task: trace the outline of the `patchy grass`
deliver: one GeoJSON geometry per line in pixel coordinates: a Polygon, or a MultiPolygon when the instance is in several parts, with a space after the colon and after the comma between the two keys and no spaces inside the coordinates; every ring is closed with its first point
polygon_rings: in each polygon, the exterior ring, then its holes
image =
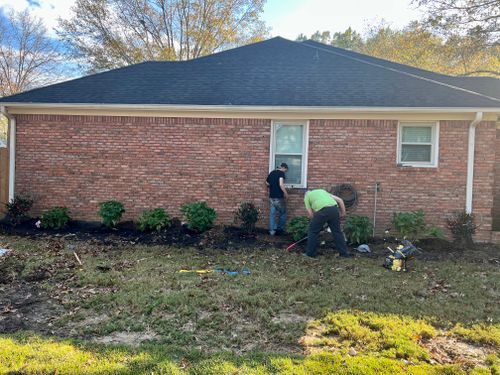
{"type": "Polygon", "coordinates": [[[330,254],[313,261],[276,249],[267,249],[229,252],[209,249],[137,246],[129,243],[72,242],[84,265],[78,266],[73,255],[64,249],[68,240],[0,237],[0,244],[15,250],[0,266],[10,277],[0,282],[0,328],[4,319],[18,319],[21,330],[30,330],[42,334],[0,336],[0,373],[19,371],[24,374],[46,373],[193,374],[303,374],[318,373],[429,374],[496,373],[498,364],[500,312],[498,308],[499,273],[497,249],[487,248],[464,253],[460,258],[434,261],[416,259],[405,274],[382,269],[383,258],[341,259],[330,254]],[[447,336],[484,347],[487,357],[465,364],[449,354],[442,363],[426,341],[447,336]],[[181,269],[213,271],[217,267],[234,270],[250,269],[251,273],[232,276],[222,273],[179,273],[181,269]],[[30,292],[38,297],[14,302],[2,314],[2,300],[30,292]],[[52,334],[65,340],[48,340],[42,335],[52,334]],[[32,277],[44,270],[44,278],[32,277]]]}

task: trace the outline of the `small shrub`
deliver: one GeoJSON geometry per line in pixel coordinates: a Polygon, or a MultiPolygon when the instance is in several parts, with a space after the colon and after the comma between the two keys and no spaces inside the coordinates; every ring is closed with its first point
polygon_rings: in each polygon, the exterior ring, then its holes
{"type": "Polygon", "coordinates": [[[194,202],[186,204],[181,207],[181,211],[185,218],[187,222],[189,229],[194,230],[199,232],[203,232],[211,228],[215,221],[217,215],[215,210],[207,205],[206,202],[194,202]]]}
{"type": "Polygon", "coordinates": [[[425,222],[425,213],[421,210],[409,212],[394,213],[392,222],[395,228],[403,238],[405,238],[411,241],[416,241],[426,236],[427,228],[425,222]]]}
{"type": "Polygon", "coordinates": [[[436,226],[432,226],[428,228],[427,232],[427,236],[431,237],[440,238],[444,238],[444,232],[442,228],[436,226]]]}
{"type": "Polygon", "coordinates": [[[243,202],[238,209],[235,214],[235,221],[241,222],[241,228],[247,232],[252,232],[255,230],[255,226],[260,216],[260,210],[251,202],[243,202]]]}
{"type": "Polygon", "coordinates": [[[475,223],[475,218],[473,214],[470,214],[464,211],[455,213],[452,217],[447,220],[447,225],[450,230],[455,241],[461,244],[466,245],[472,245],[473,241],[472,236],[476,232],[477,226],[475,223]]]}
{"type": "Polygon", "coordinates": [[[369,220],[369,218],[364,216],[354,216],[356,215],[347,217],[344,226],[344,231],[346,235],[349,242],[355,244],[360,244],[365,243],[369,241],[372,235],[373,227],[369,220]]]}
{"type": "Polygon", "coordinates": [[[153,209],[144,211],[140,218],[138,220],[138,226],[139,230],[144,231],[148,229],[150,230],[159,231],[165,228],[170,227],[171,223],[171,219],[167,212],[162,208],[157,208],[153,209]]]}
{"type": "Polygon", "coordinates": [[[288,222],[286,226],[286,230],[292,237],[295,242],[303,238],[307,235],[310,219],[304,216],[297,216],[292,219],[288,222]]]}
{"type": "Polygon", "coordinates": [[[103,202],[99,204],[99,214],[101,217],[103,222],[106,226],[111,227],[116,226],[119,222],[122,216],[125,211],[123,204],[115,200],[111,200],[109,201],[103,202]]]}
{"type": "Polygon", "coordinates": [[[31,209],[35,200],[32,197],[20,195],[16,195],[10,202],[6,204],[7,215],[12,225],[19,225],[22,221],[28,217],[28,213],[31,209]]]}
{"type": "Polygon", "coordinates": [[[64,228],[69,221],[70,221],[69,210],[67,207],[55,207],[50,210],[44,213],[41,218],[41,225],[43,228],[56,229],[56,230],[64,228]]]}

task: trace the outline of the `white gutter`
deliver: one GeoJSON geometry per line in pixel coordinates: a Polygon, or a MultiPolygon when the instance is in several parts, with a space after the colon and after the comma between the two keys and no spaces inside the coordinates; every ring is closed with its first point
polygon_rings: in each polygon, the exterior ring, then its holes
{"type": "Polygon", "coordinates": [[[476,128],[478,124],[482,121],[483,117],[483,112],[476,112],[475,119],[469,124],[468,144],[467,167],[466,199],[466,213],[471,214],[472,212],[473,190],[474,175],[475,133],[476,128]]]}
{"type": "Polygon", "coordinates": [[[327,114],[333,112],[351,112],[355,113],[364,112],[397,112],[420,113],[475,113],[479,111],[486,113],[500,113],[500,105],[497,107],[471,108],[473,107],[349,107],[305,106],[266,106],[232,105],[195,105],[149,104],[118,104],[96,103],[32,103],[10,102],[4,102],[1,104],[12,109],[30,108],[31,109],[83,109],[87,110],[110,109],[145,110],[155,111],[156,110],[205,112],[218,111],[237,112],[241,111],[250,112],[289,112],[293,113],[310,112],[314,112],[327,114]]]}
{"type": "Polygon", "coordinates": [[[15,171],[15,162],[16,130],[16,118],[9,114],[4,106],[0,106],[0,113],[7,117],[9,121],[9,133],[8,137],[9,141],[9,187],[8,202],[12,201],[14,198],[14,193],[15,171]]]}

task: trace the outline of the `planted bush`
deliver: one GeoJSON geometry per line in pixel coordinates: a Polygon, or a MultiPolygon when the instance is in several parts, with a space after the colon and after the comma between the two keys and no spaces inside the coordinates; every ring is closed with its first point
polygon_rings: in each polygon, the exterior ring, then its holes
{"type": "Polygon", "coordinates": [[[148,230],[159,231],[163,229],[167,228],[171,226],[171,219],[167,212],[162,208],[156,208],[149,210],[145,210],[141,216],[138,220],[138,226],[139,230],[143,231],[148,230]]]}
{"type": "Polygon", "coordinates": [[[255,226],[260,216],[260,210],[251,202],[243,202],[238,209],[235,214],[235,221],[241,222],[241,228],[249,233],[255,231],[255,226]]]}
{"type": "Polygon", "coordinates": [[[405,238],[411,241],[417,241],[423,238],[430,237],[442,237],[442,231],[440,228],[433,226],[429,227],[425,222],[425,213],[421,210],[417,210],[419,211],[396,213],[394,213],[392,222],[395,228],[403,238],[405,238]]]}
{"type": "Polygon", "coordinates": [[[392,222],[395,228],[402,237],[412,241],[418,240],[424,237],[426,232],[425,215],[421,209],[417,211],[409,212],[394,213],[392,222]]]}
{"type": "Polygon", "coordinates": [[[15,195],[11,201],[6,204],[7,216],[12,225],[17,225],[21,223],[24,219],[28,218],[28,214],[32,207],[34,202],[34,198],[24,195],[15,195]]]}
{"type": "Polygon", "coordinates": [[[455,213],[451,218],[447,220],[448,229],[449,228],[455,241],[461,244],[466,245],[472,245],[473,241],[472,236],[476,233],[477,226],[475,223],[475,216],[464,211],[455,213]]]}
{"type": "Polygon", "coordinates": [[[181,207],[181,211],[188,225],[188,228],[199,232],[203,232],[211,228],[215,221],[217,215],[215,210],[207,205],[206,202],[194,202],[186,204],[181,207]]]}
{"type": "Polygon", "coordinates": [[[287,233],[289,233],[295,241],[297,241],[303,238],[307,235],[310,221],[308,217],[304,216],[297,216],[292,219],[287,223],[286,228],[287,233]]]}
{"type": "Polygon", "coordinates": [[[56,230],[64,228],[70,220],[69,211],[68,207],[55,207],[50,210],[44,213],[41,218],[41,225],[43,228],[56,229],[56,230]]]}
{"type": "Polygon", "coordinates": [[[125,211],[124,207],[122,203],[115,200],[109,200],[99,204],[99,214],[101,217],[103,222],[107,227],[111,227],[116,226],[119,222],[122,216],[125,211]]]}
{"type": "Polygon", "coordinates": [[[373,226],[369,220],[369,218],[365,216],[357,216],[356,215],[347,217],[344,226],[344,231],[346,235],[349,242],[355,244],[360,244],[368,242],[372,236],[373,226]]]}

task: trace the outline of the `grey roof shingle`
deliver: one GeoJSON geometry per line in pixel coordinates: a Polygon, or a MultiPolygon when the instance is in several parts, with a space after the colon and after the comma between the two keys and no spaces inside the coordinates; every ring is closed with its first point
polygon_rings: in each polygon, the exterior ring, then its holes
{"type": "Polygon", "coordinates": [[[467,107],[500,108],[500,80],[492,79],[451,77],[402,65],[309,41],[304,43],[294,42],[278,37],[272,39],[188,61],[178,62],[147,62],[88,76],[6,97],[0,98],[0,102],[34,103],[99,104],[158,104],[181,105],[296,106],[353,107],[467,107]]]}

